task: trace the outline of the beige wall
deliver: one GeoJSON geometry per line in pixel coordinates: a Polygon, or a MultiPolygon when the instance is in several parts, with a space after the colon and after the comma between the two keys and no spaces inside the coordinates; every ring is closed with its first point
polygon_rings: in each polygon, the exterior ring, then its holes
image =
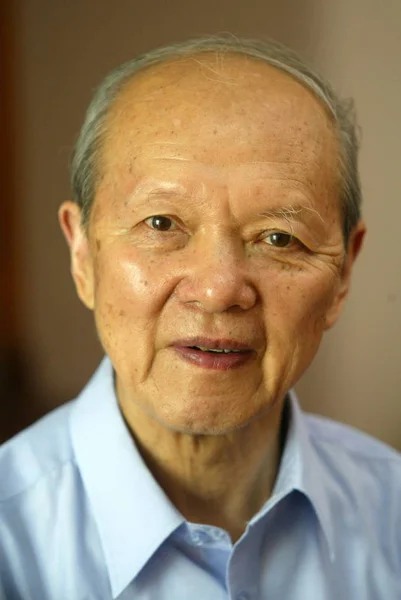
{"type": "Polygon", "coordinates": [[[354,424],[401,448],[401,253],[399,230],[401,223],[400,173],[401,151],[400,112],[401,100],[401,4],[399,0],[304,0],[265,1],[206,0],[199,4],[184,0],[143,2],[123,0],[112,3],[108,0],[18,0],[16,4],[19,48],[19,76],[20,149],[18,157],[22,215],[20,239],[24,263],[24,322],[25,340],[37,381],[49,399],[49,406],[76,393],[86,380],[100,357],[91,317],[79,304],[70,281],[67,252],[58,229],[56,214],[59,203],[68,196],[67,165],[73,139],[80,125],[92,88],[112,66],[154,46],[199,34],[225,31],[254,36],[267,34],[289,44],[308,58],[330,77],[343,94],[355,97],[364,134],[361,168],[365,194],[365,211],[369,232],[364,254],[356,271],[352,294],[342,321],[328,336],[314,365],[298,387],[305,407],[354,424]]]}

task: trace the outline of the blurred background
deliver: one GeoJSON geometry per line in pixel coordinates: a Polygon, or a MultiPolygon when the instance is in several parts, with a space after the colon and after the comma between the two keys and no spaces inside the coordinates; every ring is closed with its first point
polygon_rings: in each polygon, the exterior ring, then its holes
{"type": "Polygon", "coordinates": [[[324,73],[343,96],[354,96],[363,133],[360,167],[364,193],[364,213],[369,232],[362,256],[356,266],[351,296],[341,322],[326,337],[316,360],[297,387],[304,408],[355,425],[401,450],[401,0],[205,0],[196,3],[189,0],[116,0],[0,0],[0,440],[4,440],[57,405],[75,396],[91,375],[101,357],[91,315],[79,304],[70,278],[68,252],[57,223],[57,207],[69,196],[68,165],[72,147],[94,87],[112,67],[156,46],[201,34],[225,32],[254,37],[267,35],[288,44],[324,73]]]}

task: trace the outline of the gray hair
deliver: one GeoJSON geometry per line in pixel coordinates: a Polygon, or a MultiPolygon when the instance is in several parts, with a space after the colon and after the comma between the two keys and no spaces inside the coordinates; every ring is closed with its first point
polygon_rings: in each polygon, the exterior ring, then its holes
{"type": "Polygon", "coordinates": [[[339,98],[325,79],[309,67],[295,52],[276,42],[237,38],[230,35],[219,35],[199,38],[159,48],[142,55],[119,66],[106,77],[95,92],[86,114],[85,120],[77,140],[71,163],[71,181],[74,200],[78,203],[82,211],[82,222],[84,226],[88,224],[97,184],[101,175],[100,168],[99,151],[107,133],[106,126],[107,117],[114,102],[124,86],[135,74],[151,66],[176,59],[192,57],[204,52],[235,53],[264,61],[280,70],[289,74],[314,93],[327,109],[335,125],[339,144],[339,160],[340,198],[343,216],[343,235],[346,246],[351,231],[360,218],[361,192],[357,163],[359,142],[353,101],[339,98]]]}

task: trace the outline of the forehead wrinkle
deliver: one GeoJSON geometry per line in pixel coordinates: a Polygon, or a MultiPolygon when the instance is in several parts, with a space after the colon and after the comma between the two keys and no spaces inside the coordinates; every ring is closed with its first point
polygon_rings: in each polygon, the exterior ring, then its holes
{"type": "MultiPolygon", "coordinates": [[[[198,163],[211,168],[217,167],[223,169],[229,169],[233,167],[232,162],[228,164],[218,164],[214,161],[209,163],[199,159],[199,158],[186,157],[182,156],[169,156],[167,157],[162,155],[152,154],[152,160],[154,159],[162,161],[177,161],[198,163]]],[[[291,157],[291,161],[274,159],[275,160],[250,160],[235,163],[235,166],[240,167],[246,167],[249,165],[255,166],[278,165],[292,165],[305,166],[305,160],[296,160],[291,157]]],[[[166,146],[181,146],[187,148],[187,144],[183,142],[177,142],[165,142],[161,145],[160,142],[150,142],[142,145],[143,147],[166,146]]],[[[132,164],[138,159],[142,157],[147,157],[146,152],[137,151],[132,159],[132,164]]]]}
{"type": "Polygon", "coordinates": [[[180,197],[184,195],[188,195],[188,191],[182,185],[177,182],[166,182],[162,184],[157,183],[156,185],[153,183],[145,180],[140,182],[135,186],[130,195],[130,201],[135,200],[140,197],[148,201],[158,198],[166,199],[170,199],[174,197],[180,197]]]}
{"type": "Polygon", "coordinates": [[[155,183],[145,180],[145,181],[136,186],[130,195],[128,201],[128,203],[140,201],[145,204],[149,203],[151,204],[155,201],[163,200],[170,201],[181,201],[190,199],[200,201],[205,197],[205,186],[202,184],[196,186],[195,189],[193,185],[187,186],[178,182],[173,182],[155,183]]]}
{"type": "MultiPolygon", "coordinates": [[[[182,156],[177,149],[178,155],[171,154],[167,156],[152,153],[151,160],[167,164],[186,164],[200,167],[206,170],[208,174],[217,177],[223,172],[224,173],[232,171],[231,176],[240,176],[242,170],[253,169],[245,175],[248,177],[256,177],[258,181],[266,179],[273,179],[278,182],[286,183],[292,187],[295,185],[308,188],[306,192],[310,192],[309,186],[311,182],[309,178],[305,181],[299,177],[298,170],[293,171],[293,167],[301,167],[303,171],[305,163],[301,160],[267,160],[233,160],[226,162],[219,162],[214,155],[209,159],[197,156],[182,156]]],[[[146,152],[136,153],[128,162],[129,169],[135,168],[135,162],[138,161],[140,166],[141,159],[148,159],[146,152]]],[[[316,171],[316,165],[310,165],[311,175],[316,171]]],[[[189,176],[192,171],[188,171],[189,176]]]]}

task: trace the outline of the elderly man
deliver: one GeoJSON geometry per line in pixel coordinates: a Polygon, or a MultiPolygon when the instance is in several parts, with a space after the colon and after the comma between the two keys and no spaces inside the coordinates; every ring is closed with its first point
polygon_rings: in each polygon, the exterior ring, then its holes
{"type": "Polygon", "coordinates": [[[4,446],[0,455],[0,581],[6,599],[59,600],[112,599],[286,600],[401,599],[400,530],[401,459],[396,452],[352,428],[302,413],[292,388],[314,358],[324,332],[336,323],[349,289],[352,268],[364,236],[356,162],[357,144],[352,114],[324,81],[289,51],[273,43],[211,37],[157,50],[117,68],[100,86],[90,106],[75,151],[72,167],[74,201],[63,203],[58,216],[71,252],[72,273],[79,297],[94,314],[99,336],[107,357],[79,397],[44,418],[4,446]]]}

